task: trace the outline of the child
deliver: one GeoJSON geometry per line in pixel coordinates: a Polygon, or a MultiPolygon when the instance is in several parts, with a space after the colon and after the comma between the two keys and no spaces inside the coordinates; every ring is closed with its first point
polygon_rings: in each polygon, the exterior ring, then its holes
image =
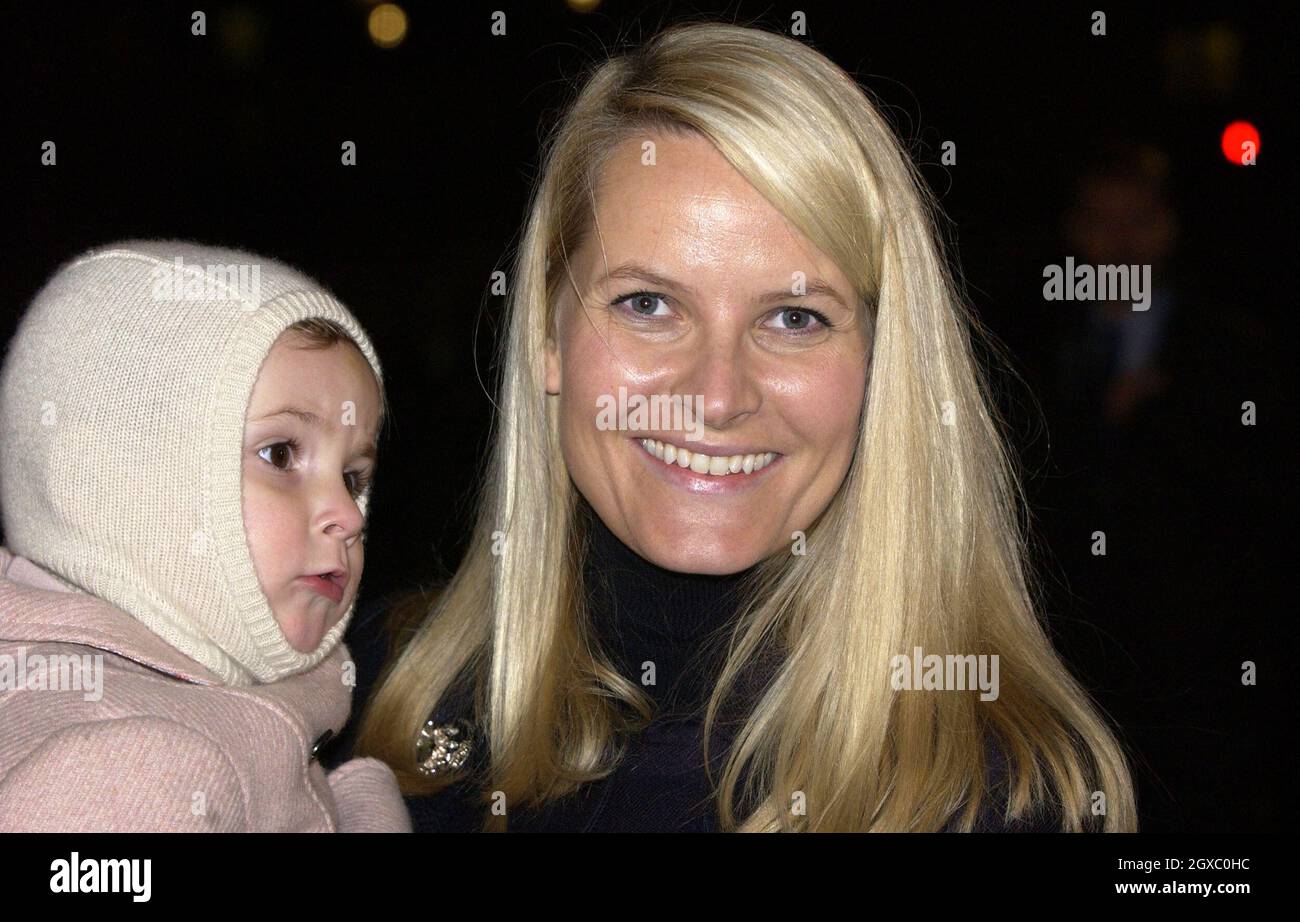
{"type": "Polygon", "coordinates": [[[176,242],[131,242],[94,250],[62,267],[38,294],[13,337],[0,378],[0,503],[6,547],[0,547],[0,831],[409,831],[410,823],[390,768],[375,759],[355,759],[326,775],[317,752],[349,717],[354,668],[341,641],[357,594],[375,442],[384,411],[381,370],[370,341],[351,313],[318,284],[283,265],[245,253],[176,242]]]}

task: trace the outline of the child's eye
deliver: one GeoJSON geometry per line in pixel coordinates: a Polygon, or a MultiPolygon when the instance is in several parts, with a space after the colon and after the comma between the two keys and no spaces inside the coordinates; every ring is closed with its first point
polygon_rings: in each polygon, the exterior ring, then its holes
{"type": "Polygon", "coordinates": [[[293,439],[264,447],[258,451],[258,456],[279,469],[287,469],[287,465],[298,452],[298,444],[293,439]],[[279,462],[280,458],[284,460],[284,467],[279,462]],[[271,457],[267,457],[267,452],[271,453],[271,457]]]}
{"type": "MultiPolygon", "coordinates": [[[[301,450],[299,444],[294,438],[260,448],[257,453],[259,457],[279,470],[288,471],[293,460],[301,450]]],[[[344,478],[350,493],[354,498],[362,495],[370,488],[373,477],[368,471],[360,470],[344,471],[344,478]]]]}
{"type": "Polygon", "coordinates": [[[371,477],[366,471],[347,471],[344,476],[354,478],[349,483],[349,490],[354,497],[359,496],[365,492],[369,487],[371,483],[371,477]]]}

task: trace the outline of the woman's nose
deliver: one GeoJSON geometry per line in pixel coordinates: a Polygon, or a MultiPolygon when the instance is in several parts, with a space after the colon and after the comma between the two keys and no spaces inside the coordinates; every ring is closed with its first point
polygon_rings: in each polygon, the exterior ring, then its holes
{"type": "Polygon", "coordinates": [[[702,397],[704,423],[710,429],[724,429],[738,417],[755,412],[760,402],[760,390],[757,371],[741,337],[718,333],[703,338],[693,345],[684,362],[677,387],[695,403],[697,397],[702,397]]]}

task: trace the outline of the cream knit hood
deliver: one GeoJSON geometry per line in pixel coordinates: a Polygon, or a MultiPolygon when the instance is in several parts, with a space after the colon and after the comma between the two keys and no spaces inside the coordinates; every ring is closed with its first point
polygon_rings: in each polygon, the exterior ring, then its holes
{"type": "Polygon", "coordinates": [[[382,387],[381,369],[369,338],[350,312],[317,283],[282,264],[249,253],[168,241],[130,241],[93,250],[61,267],[37,295],[10,344],[0,380],[0,502],[6,546],[69,583],[126,611],[164,640],[233,686],[273,681],[314,667],[338,644],[352,615],[351,607],[312,653],[299,653],[288,644],[258,583],[244,528],[241,504],[241,463],[244,417],[260,366],[279,334],[299,320],[317,316],[342,325],[361,350],[382,387]]]}

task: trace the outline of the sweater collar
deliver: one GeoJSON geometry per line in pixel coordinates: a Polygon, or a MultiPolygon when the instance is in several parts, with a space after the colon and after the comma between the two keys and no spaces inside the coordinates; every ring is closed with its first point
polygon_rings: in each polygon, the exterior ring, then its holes
{"type": "Polygon", "coordinates": [[[742,583],[754,568],[723,576],[681,573],[668,570],[646,560],[628,547],[593,513],[584,573],[592,630],[622,675],[653,699],[661,710],[680,715],[704,707],[714,687],[729,629],[733,627],[740,608],[742,583]],[[647,684],[652,673],[655,683],[647,684]]]}

